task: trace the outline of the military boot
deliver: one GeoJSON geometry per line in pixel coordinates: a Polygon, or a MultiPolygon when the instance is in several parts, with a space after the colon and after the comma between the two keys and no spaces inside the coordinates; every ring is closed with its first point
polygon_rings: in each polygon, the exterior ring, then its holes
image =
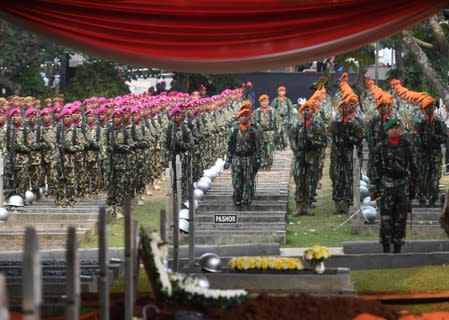
{"type": "Polygon", "coordinates": [[[346,200],[342,200],[341,203],[341,213],[344,214],[348,214],[349,206],[349,202],[346,200]]]}
{"type": "Polygon", "coordinates": [[[391,251],[390,252],[391,248],[391,245],[389,244],[382,244],[383,249],[383,253],[390,253],[391,251]]]}
{"type": "Polygon", "coordinates": [[[393,254],[394,253],[400,253],[401,251],[401,245],[399,244],[394,244],[393,254]]]}

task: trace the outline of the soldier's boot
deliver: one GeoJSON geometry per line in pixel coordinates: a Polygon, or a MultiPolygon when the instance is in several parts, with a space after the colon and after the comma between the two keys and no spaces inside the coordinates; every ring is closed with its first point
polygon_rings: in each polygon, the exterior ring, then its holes
{"type": "Polygon", "coordinates": [[[137,205],[140,206],[144,205],[144,201],[143,194],[138,194],[137,197],[137,205]]]}
{"type": "Polygon", "coordinates": [[[401,251],[401,245],[399,244],[394,244],[393,253],[400,253],[401,251]]]}
{"type": "Polygon", "coordinates": [[[341,213],[344,214],[348,214],[349,206],[349,202],[346,200],[342,200],[341,203],[341,213]]]}
{"type": "Polygon", "coordinates": [[[148,196],[152,196],[153,194],[151,191],[151,185],[149,184],[148,183],[145,187],[145,195],[148,196]]]}
{"type": "Polygon", "coordinates": [[[419,199],[419,206],[421,207],[425,207],[426,203],[425,199],[419,199]]]}
{"type": "Polygon", "coordinates": [[[335,201],[335,210],[334,214],[341,214],[341,201],[337,201],[339,200],[335,201]]]}
{"type": "Polygon", "coordinates": [[[390,253],[391,251],[391,246],[388,242],[388,244],[382,244],[383,249],[383,253],[390,253]]]}

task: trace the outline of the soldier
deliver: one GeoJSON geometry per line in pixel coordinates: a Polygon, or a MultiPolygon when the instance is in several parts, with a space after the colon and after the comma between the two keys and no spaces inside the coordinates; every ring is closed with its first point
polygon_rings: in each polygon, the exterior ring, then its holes
{"type": "Polygon", "coordinates": [[[388,137],[382,141],[374,148],[373,155],[374,155],[370,191],[372,199],[380,199],[380,212],[381,216],[380,235],[380,243],[382,244],[384,253],[389,253],[393,243],[393,253],[400,253],[402,244],[405,237],[406,229],[407,215],[411,206],[411,201],[414,197],[415,187],[415,179],[417,171],[415,157],[409,140],[403,138],[403,131],[399,120],[396,116],[386,121],[384,128],[388,137]]]}
{"type": "Polygon", "coordinates": [[[9,155],[11,158],[11,165],[12,173],[10,177],[11,181],[10,182],[11,190],[14,194],[23,196],[29,187],[29,175],[28,170],[30,149],[28,144],[27,131],[22,122],[21,110],[18,108],[14,108],[9,112],[9,116],[11,119],[11,123],[8,134],[9,155]]]}
{"type": "Polygon", "coordinates": [[[130,150],[130,147],[128,143],[127,131],[122,127],[122,112],[119,110],[115,110],[112,114],[112,125],[108,128],[107,135],[107,149],[109,154],[110,176],[108,187],[107,204],[112,207],[114,217],[118,218],[122,217],[122,208],[124,204],[126,191],[130,187],[126,176],[130,174],[130,173],[127,167],[128,163],[127,154],[130,150]]]}
{"type": "Polygon", "coordinates": [[[280,122],[278,128],[276,143],[277,149],[283,150],[287,147],[288,135],[289,129],[292,124],[293,116],[292,118],[293,110],[293,105],[290,99],[285,96],[286,92],[286,87],[282,85],[277,87],[278,97],[272,100],[270,106],[275,109],[278,114],[280,118],[280,122]]]}
{"type": "Polygon", "coordinates": [[[233,201],[236,206],[246,205],[250,205],[255,196],[255,176],[260,165],[261,142],[258,136],[257,129],[250,125],[251,115],[251,110],[245,109],[238,113],[239,124],[232,128],[228,139],[227,158],[225,165],[225,169],[232,167],[233,201]]]}
{"type": "Polygon", "coordinates": [[[138,107],[134,107],[131,111],[132,119],[132,124],[131,133],[132,139],[135,144],[135,157],[136,161],[135,166],[136,170],[135,185],[137,200],[137,205],[143,205],[143,196],[145,191],[145,187],[149,180],[148,170],[149,145],[148,136],[148,129],[141,120],[141,112],[138,107]]]}
{"type": "Polygon", "coordinates": [[[56,136],[59,152],[59,172],[58,185],[55,197],[55,202],[58,207],[74,207],[76,200],[76,189],[77,181],[75,173],[76,155],[82,153],[84,145],[84,140],[80,131],[73,124],[72,114],[70,108],[64,108],[60,114],[62,121],[57,130],[57,138],[56,136]]]}
{"type": "MultiPolygon", "coordinates": [[[[126,166],[129,172],[136,172],[136,146],[135,141],[133,137],[132,131],[133,125],[131,119],[131,105],[124,105],[120,109],[122,116],[122,126],[125,133],[125,144],[129,145],[129,150],[126,154],[126,166]]],[[[128,174],[130,175],[126,175],[128,188],[126,190],[126,194],[130,196],[130,198],[134,198],[136,189],[136,175],[128,174]]]]}
{"type": "Polygon", "coordinates": [[[321,150],[326,143],[326,130],[323,122],[316,115],[316,106],[315,102],[311,100],[307,100],[300,108],[300,112],[303,113],[303,121],[298,121],[290,130],[289,134],[290,142],[290,146],[295,156],[295,162],[293,172],[296,188],[295,197],[297,209],[296,216],[307,215],[315,215],[309,211],[311,207],[317,184],[316,180],[318,176],[316,173],[316,167],[321,155],[321,150]]]}
{"type": "Polygon", "coordinates": [[[85,125],[82,126],[82,131],[85,139],[84,158],[84,162],[85,170],[82,174],[84,175],[82,188],[85,194],[89,194],[92,200],[96,200],[101,186],[100,168],[101,148],[104,143],[104,133],[102,127],[96,122],[96,111],[93,109],[87,109],[85,113],[86,121],[85,125]]]}
{"type": "Polygon", "coordinates": [[[85,183],[86,176],[82,173],[85,172],[85,160],[84,146],[85,140],[83,131],[82,127],[85,126],[85,119],[81,116],[83,115],[81,102],[75,101],[70,105],[72,117],[72,122],[73,132],[76,137],[75,140],[79,140],[80,144],[79,147],[80,147],[79,151],[75,151],[73,154],[75,163],[75,172],[78,173],[75,177],[76,177],[76,193],[79,198],[83,198],[86,194],[85,183]]]}
{"type": "Polygon", "coordinates": [[[47,195],[47,194],[54,195],[56,191],[57,180],[56,163],[57,158],[58,158],[56,146],[56,132],[53,124],[52,117],[52,113],[50,108],[45,108],[40,112],[41,122],[41,147],[40,145],[41,153],[41,164],[42,172],[39,179],[40,183],[39,184],[40,186],[44,186],[44,194],[47,195]]]}
{"type": "Polygon", "coordinates": [[[273,163],[273,156],[275,147],[274,145],[275,131],[276,133],[278,119],[277,112],[271,107],[269,107],[269,96],[263,93],[259,98],[260,107],[254,111],[252,119],[252,123],[256,123],[259,125],[261,130],[262,146],[261,155],[262,153],[262,159],[260,159],[260,169],[265,170],[269,170],[273,163]]]}
{"type": "Polygon", "coordinates": [[[378,116],[371,119],[368,126],[368,130],[366,139],[368,147],[369,155],[367,169],[367,173],[370,178],[373,160],[373,151],[375,146],[386,138],[386,133],[384,129],[384,125],[389,119],[393,117],[393,96],[389,95],[388,93],[384,93],[376,102],[376,108],[378,112],[378,116]]]}
{"type": "Polygon", "coordinates": [[[169,154],[169,158],[172,163],[172,168],[175,169],[175,163],[176,155],[180,156],[182,172],[182,194],[177,196],[181,196],[183,201],[188,200],[188,192],[189,170],[188,166],[190,165],[189,158],[191,154],[194,142],[193,136],[185,121],[185,115],[183,111],[185,107],[184,103],[178,103],[170,112],[171,120],[166,132],[167,132],[165,141],[167,150],[169,154]]]}
{"type": "Polygon", "coordinates": [[[354,147],[361,143],[364,136],[364,130],[362,121],[356,114],[356,108],[358,101],[358,97],[353,95],[342,101],[338,104],[339,113],[331,124],[329,130],[329,134],[331,138],[331,153],[330,174],[333,190],[332,197],[335,202],[336,210],[336,214],[347,214],[350,205],[352,205],[353,197],[353,153],[354,147]]]}
{"type": "Polygon", "coordinates": [[[434,207],[439,196],[439,182],[441,175],[441,167],[442,155],[441,144],[446,143],[447,137],[447,131],[445,123],[438,117],[435,116],[435,100],[430,96],[427,95],[419,101],[423,116],[414,124],[417,137],[417,148],[419,160],[419,166],[417,195],[420,205],[424,207],[427,199],[429,207],[434,207]]]}
{"type": "Polygon", "coordinates": [[[29,108],[26,112],[25,115],[27,119],[27,134],[28,144],[30,149],[29,158],[29,164],[30,186],[32,185],[31,191],[35,194],[36,200],[39,200],[41,196],[39,187],[43,186],[38,183],[41,182],[40,176],[42,175],[41,168],[41,159],[42,137],[41,126],[37,124],[37,110],[33,108],[29,108]]]}

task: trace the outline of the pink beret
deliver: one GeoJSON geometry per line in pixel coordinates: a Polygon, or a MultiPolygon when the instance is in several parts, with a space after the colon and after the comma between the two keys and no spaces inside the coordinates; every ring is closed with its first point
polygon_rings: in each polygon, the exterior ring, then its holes
{"type": "Polygon", "coordinates": [[[40,115],[43,116],[45,114],[51,114],[52,112],[51,108],[43,108],[45,109],[41,110],[40,115]]]}
{"type": "Polygon", "coordinates": [[[61,118],[67,115],[71,115],[72,113],[72,112],[71,108],[64,108],[59,115],[60,119],[61,118]]]}
{"type": "Polygon", "coordinates": [[[25,115],[26,117],[30,116],[34,114],[36,115],[37,114],[37,110],[33,108],[30,108],[26,110],[25,115]]]}
{"type": "Polygon", "coordinates": [[[9,117],[11,117],[16,114],[21,114],[21,113],[19,108],[14,108],[10,110],[9,113],[9,117]]]}
{"type": "Polygon", "coordinates": [[[78,112],[76,111],[81,111],[81,105],[77,104],[72,104],[71,108],[70,106],[71,113],[78,112]]]}
{"type": "Polygon", "coordinates": [[[87,109],[84,114],[86,115],[90,114],[94,114],[95,116],[96,112],[95,109],[87,109]]]}
{"type": "Polygon", "coordinates": [[[105,107],[103,106],[96,109],[96,114],[106,113],[105,112],[107,111],[105,107]]]}
{"type": "Polygon", "coordinates": [[[172,116],[173,116],[181,111],[181,107],[180,109],[179,104],[177,104],[174,108],[170,110],[169,115],[172,116]]]}
{"type": "Polygon", "coordinates": [[[116,116],[121,117],[122,115],[122,111],[120,110],[115,110],[112,114],[113,117],[118,117],[116,116]]]}
{"type": "Polygon", "coordinates": [[[135,108],[132,108],[130,112],[132,113],[130,114],[140,114],[141,110],[137,107],[133,107],[135,108]]]}

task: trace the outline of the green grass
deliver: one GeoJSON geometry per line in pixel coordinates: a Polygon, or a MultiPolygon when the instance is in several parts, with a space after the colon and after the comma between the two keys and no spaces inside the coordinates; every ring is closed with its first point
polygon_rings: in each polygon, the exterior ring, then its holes
{"type": "Polygon", "coordinates": [[[449,290],[449,265],[443,265],[439,266],[431,266],[407,268],[387,269],[359,270],[355,270],[351,271],[351,277],[354,282],[356,291],[373,290],[430,290],[449,290]]]}
{"type": "MultiPolygon", "coordinates": [[[[137,206],[132,210],[133,216],[139,223],[141,225],[154,229],[159,230],[160,212],[161,209],[165,208],[165,198],[158,197],[153,200],[144,202],[146,203],[142,206],[137,206]]],[[[109,225],[109,247],[124,247],[124,219],[113,219],[109,225]]],[[[80,247],[85,248],[98,248],[98,236],[91,236],[88,240],[81,242],[80,247]]]]}

